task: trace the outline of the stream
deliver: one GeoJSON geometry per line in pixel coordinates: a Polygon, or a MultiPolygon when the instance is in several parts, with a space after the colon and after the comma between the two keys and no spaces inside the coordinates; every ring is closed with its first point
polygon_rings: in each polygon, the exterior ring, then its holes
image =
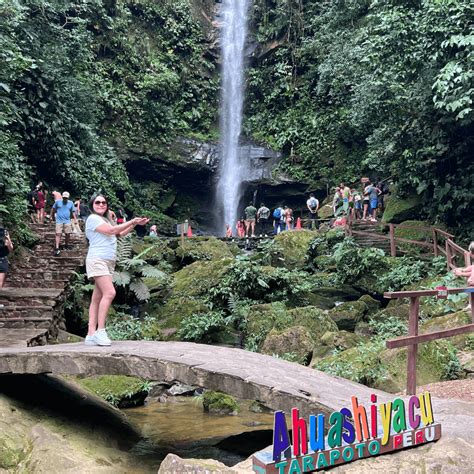
{"type": "Polygon", "coordinates": [[[184,458],[212,458],[230,466],[245,460],[251,453],[271,444],[271,439],[267,442],[270,433],[266,431],[266,437],[261,433],[256,433],[252,436],[243,435],[236,438],[225,439],[237,435],[264,430],[272,431],[273,425],[273,413],[256,413],[248,409],[253,401],[245,400],[239,400],[240,412],[234,416],[218,415],[204,412],[201,400],[194,397],[184,396],[170,397],[164,404],[153,400],[141,407],[125,409],[123,411],[134,425],[140,429],[145,439],[139,443],[133,448],[132,452],[141,462],[142,467],[146,467],[156,473],[161,462],[168,453],[172,453],[184,458]]]}

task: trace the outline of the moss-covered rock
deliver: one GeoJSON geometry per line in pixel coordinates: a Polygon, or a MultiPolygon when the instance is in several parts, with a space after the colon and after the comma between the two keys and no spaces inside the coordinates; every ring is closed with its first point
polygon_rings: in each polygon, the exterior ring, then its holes
{"type": "Polygon", "coordinates": [[[219,260],[233,257],[233,254],[226,243],[214,237],[193,237],[195,238],[185,240],[183,245],[179,245],[174,252],[179,260],[186,265],[201,260],[219,260]]]}
{"type": "Polygon", "coordinates": [[[104,375],[85,378],[77,378],[76,382],[83,387],[99,396],[114,406],[121,408],[143,405],[145,399],[148,394],[150,384],[142,379],[134,377],[111,375],[104,375]]]}
{"type": "Polygon", "coordinates": [[[315,231],[303,230],[300,231],[290,231],[282,232],[275,237],[275,243],[278,248],[285,267],[289,269],[293,269],[302,268],[304,265],[306,256],[310,242],[315,238],[315,231]]]}
{"type": "Polygon", "coordinates": [[[400,226],[395,228],[395,237],[408,239],[411,240],[422,241],[426,239],[427,233],[426,228],[430,225],[428,222],[416,220],[409,220],[402,222],[400,226]]]}
{"type": "MultiPolygon", "coordinates": [[[[164,329],[174,329],[179,328],[183,319],[193,314],[209,312],[209,307],[204,300],[210,288],[216,285],[222,277],[228,266],[234,261],[230,257],[225,259],[208,261],[197,261],[185,267],[179,271],[173,274],[173,279],[171,285],[171,291],[164,304],[155,304],[155,309],[160,321],[160,327],[164,329]]],[[[176,333],[174,332],[165,339],[176,339],[176,333]]],[[[167,331],[164,334],[166,337],[167,331]]]]}
{"type": "Polygon", "coordinates": [[[358,321],[363,320],[368,311],[368,307],[365,302],[359,300],[359,301],[344,303],[329,311],[329,316],[336,324],[339,329],[353,331],[358,321]]]}
{"type": "Polygon", "coordinates": [[[385,322],[391,319],[398,319],[403,321],[408,320],[409,316],[409,305],[405,303],[394,306],[388,306],[385,308],[370,316],[370,320],[377,322],[385,322]]]}
{"type": "MultiPolygon", "coordinates": [[[[418,349],[417,362],[417,385],[424,385],[431,383],[457,378],[462,374],[462,368],[451,343],[446,340],[440,340],[420,345],[418,349]]],[[[374,388],[382,389],[390,392],[396,392],[403,391],[406,387],[407,348],[385,350],[380,353],[380,362],[386,371],[386,375],[383,380],[375,384],[374,388]]]]}
{"type": "Polygon", "coordinates": [[[239,412],[239,407],[235,399],[229,395],[220,392],[212,391],[206,391],[203,395],[203,407],[204,411],[216,414],[223,415],[235,415],[239,412]]]}
{"type": "Polygon", "coordinates": [[[16,472],[15,468],[19,467],[21,462],[25,459],[28,449],[28,441],[16,432],[12,431],[13,432],[0,432],[0,470],[4,469],[8,472],[16,472]],[[14,469],[14,471],[9,471],[10,469],[14,469]]]}
{"type": "Polygon", "coordinates": [[[288,310],[283,303],[277,303],[254,305],[250,307],[247,317],[246,338],[247,341],[251,340],[255,344],[256,348],[260,347],[268,333],[273,329],[280,331],[295,326],[301,326],[307,329],[313,341],[317,344],[321,336],[327,331],[333,331],[337,330],[337,326],[321,309],[310,306],[288,310]]]}
{"type": "Polygon", "coordinates": [[[274,329],[266,336],[261,349],[262,354],[277,355],[280,357],[291,354],[294,361],[302,364],[307,365],[311,359],[313,350],[314,342],[307,328],[300,326],[295,326],[279,331],[274,329]]]}
{"type": "MultiPolygon", "coordinates": [[[[456,313],[434,318],[423,323],[420,328],[420,334],[444,330],[466,325],[471,323],[471,315],[466,311],[461,311],[456,313]]],[[[464,349],[469,341],[469,335],[467,334],[450,337],[449,342],[459,349],[464,349]]]]}
{"type": "Polygon", "coordinates": [[[323,309],[329,309],[333,308],[336,302],[345,302],[357,300],[360,296],[360,292],[348,285],[339,285],[336,287],[327,287],[315,288],[308,294],[306,296],[311,305],[323,309]]]}
{"type": "Polygon", "coordinates": [[[334,215],[332,206],[330,204],[326,204],[326,205],[321,206],[319,210],[318,211],[318,215],[320,219],[329,219],[333,217],[334,215]]]}
{"type": "Polygon", "coordinates": [[[321,343],[332,348],[340,350],[346,350],[350,348],[355,347],[365,341],[365,338],[360,335],[346,331],[342,330],[343,331],[336,331],[326,332],[321,338],[321,343]]]}
{"type": "Polygon", "coordinates": [[[377,300],[370,296],[370,295],[367,294],[358,299],[363,302],[367,305],[368,309],[367,314],[369,315],[378,311],[381,305],[381,303],[377,300]]]}
{"type": "Polygon", "coordinates": [[[401,198],[397,196],[392,196],[385,201],[385,208],[382,221],[388,223],[400,223],[409,219],[416,219],[422,209],[422,203],[421,198],[417,195],[412,195],[405,198],[401,198]]]}

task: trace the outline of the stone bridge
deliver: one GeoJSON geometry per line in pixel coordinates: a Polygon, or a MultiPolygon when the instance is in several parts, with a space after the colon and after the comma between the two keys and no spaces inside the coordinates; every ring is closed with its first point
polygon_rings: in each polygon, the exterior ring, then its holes
{"type": "Polygon", "coordinates": [[[322,412],[327,413],[348,405],[351,394],[359,397],[360,402],[369,405],[370,393],[376,393],[381,401],[391,398],[390,394],[375,390],[339,377],[334,377],[313,369],[268,356],[238,349],[183,342],[164,342],[129,341],[114,343],[109,347],[86,346],[82,343],[41,346],[26,348],[0,348],[0,374],[36,374],[81,375],[88,376],[109,374],[135,376],[168,383],[179,382],[224,392],[237,397],[260,401],[270,408],[288,411],[296,405],[304,415],[322,412]]]}

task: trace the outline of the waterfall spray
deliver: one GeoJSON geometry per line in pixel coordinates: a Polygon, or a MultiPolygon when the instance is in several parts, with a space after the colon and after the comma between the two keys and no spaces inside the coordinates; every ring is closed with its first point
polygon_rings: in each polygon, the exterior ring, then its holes
{"type": "Polygon", "coordinates": [[[220,161],[220,168],[216,196],[217,204],[220,209],[218,224],[223,231],[225,222],[234,227],[237,217],[238,207],[243,191],[243,184],[248,172],[248,163],[242,161],[239,150],[239,140],[241,132],[244,94],[244,49],[247,30],[247,14],[249,0],[223,0],[222,9],[222,28],[221,32],[222,56],[221,128],[220,161]]]}

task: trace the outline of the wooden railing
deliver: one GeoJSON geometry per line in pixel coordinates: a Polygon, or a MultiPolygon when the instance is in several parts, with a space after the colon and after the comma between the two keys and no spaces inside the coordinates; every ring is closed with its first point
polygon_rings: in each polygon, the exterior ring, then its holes
{"type": "Polygon", "coordinates": [[[435,257],[441,254],[446,257],[448,271],[454,268],[471,265],[471,254],[453,241],[454,235],[435,227],[413,225],[407,224],[388,224],[388,234],[356,230],[352,228],[353,222],[350,220],[345,232],[349,235],[376,236],[377,239],[388,240],[390,243],[390,250],[391,256],[397,256],[397,247],[402,243],[414,245],[429,250],[435,257]],[[425,240],[416,240],[399,237],[396,236],[395,228],[411,228],[425,232],[425,240]]]}
{"type": "Polygon", "coordinates": [[[408,346],[407,363],[407,395],[416,395],[416,364],[418,344],[435,340],[474,332],[474,287],[467,288],[454,288],[450,289],[390,292],[384,293],[384,297],[389,299],[410,298],[408,336],[398,338],[386,341],[386,347],[389,349],[408,346]],[[471,324],[449,329],[418,335],[418,328],[420,297],[437,296],[438,298],[457,293],[468,293],[471,309],[471,324]]]}

